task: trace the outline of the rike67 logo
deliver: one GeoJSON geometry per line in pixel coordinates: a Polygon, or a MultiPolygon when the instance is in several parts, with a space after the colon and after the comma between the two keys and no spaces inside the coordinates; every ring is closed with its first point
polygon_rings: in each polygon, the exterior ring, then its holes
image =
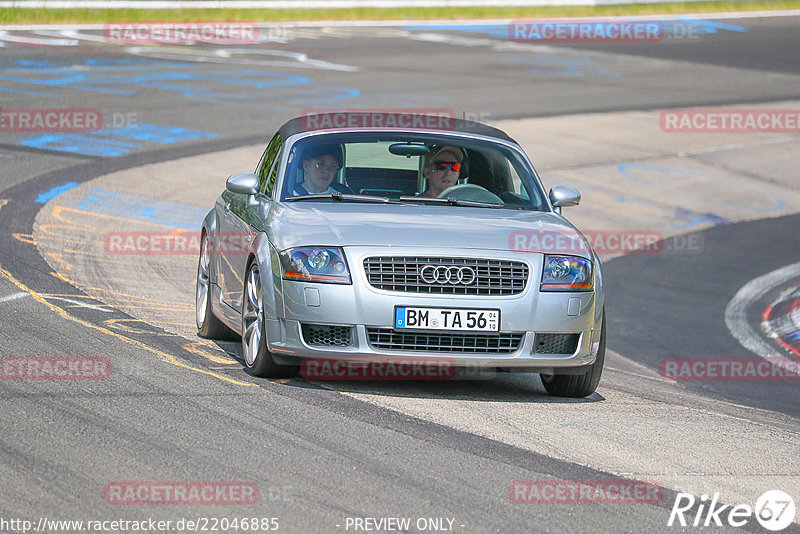
{"type": "Polygon", "coordinates": [[[698,504],[694,495],[687,493],[678,493],[670,514],[667,525],[671,527],[677,525],[681,526],[706,527],[713,526],[722,527],[725,522],[732,527],[741,527],[746,525],[754,515],[760,525],[767,530],[776,532],[787,528],[794,520],[796,512],[795,502],[790,495],[780,490],[770,490],[761,495],[757,500],[754,507],[747,504],[740,504],[731,508],[731,505],[723,505],[719,503],[719,494],[715,492],[710,501],[708,495],[702,495],[698,504]]]}

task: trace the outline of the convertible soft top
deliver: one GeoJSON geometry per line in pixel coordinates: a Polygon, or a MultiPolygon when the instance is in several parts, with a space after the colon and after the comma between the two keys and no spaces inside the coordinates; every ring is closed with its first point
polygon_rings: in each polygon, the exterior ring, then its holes
{"type": "Polygon", "coordinates": [[[282,125],[279,132],[284,139],[295,134],[312,131],[320,131],[336,129],[363,129],[411,131],[420,130],[475,134],[519,144],[502,131],[479,122],[457,118],[444,110],[431,110],[424,112],[410,112],[406,113],[399,111],[386,112],[374,111],[324,111],[295,118],[290,120],[282,125]]]}

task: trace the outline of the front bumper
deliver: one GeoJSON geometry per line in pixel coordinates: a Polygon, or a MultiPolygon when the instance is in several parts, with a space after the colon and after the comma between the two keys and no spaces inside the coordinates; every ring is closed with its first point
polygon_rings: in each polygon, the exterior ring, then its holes
{"type": "Polygon", "coordinates": [[[285,331],[284,341],[270,343],[270,350],[277,362],[285,364],[299,364],[304,359],[325,359],[359,361],[384,361],[394,359],[406,361],[425,360],[442,360],[454,366],[496,368],[505,368],[535,372],[550,372],[557,369],[578,367],[593,364],[596,353],[592,349],[593,330],[576,333],[579,338],[575,352],[567,354],[534,353],[535,332],[524,332],[518,349],[512,353],[492,354],[478,353],[466,351],[452,352],[413,350],[396,350],[376,349],[370,344],[365,325],[353,325],[352,345],[345,347],[314,346],[308,344],[303,337],[299,321],[289,320],[276,322],[275,327],[285,331]]]}
{"type": "Polygon", "coordinates": [[[364,257],[388,254],[385,248],[352,247],[345,249],[353,281],[352,285],[323,284],[281,280],[282,303],[277,318],[267,318],[267,335],[270,350],[278,363],[296,364],[307,358],[360,361],[415,360],[441,360],[457,366],[550,372],[589,365],[594,362],[599,340],[599,324],[595,324],[597,302],[602,302],[596,292],[539,292],[539,282],[544,255],[497,251],[453,251],[392,248],[391,255],[450,256],[515,260],[525,262],[529,268],[528,282],[520,294],[509,296],[460,296],[396,292],[377,289],[369,284],[363,266],[364,257]],[[401,350],[386,348],[386,343],[376,343],[376,333],[414,334],[414,330],[394,329],[394,306],[444,307],[500,310],[500,335],[520,340],[510,348],[508,342],[501,343],[501,350],[486,349],[488,342],[473,343],[468,332],[415,331],[446,339],[459,347],[407,347],[401,350]],[[309,339],[309,326],[338,327],[337,344],[329,345],[317,339],[309,339]],[[573,341],[566,352],[546,352],[551,345],[541,342],[554,334],[568,334],[573,341]]]}

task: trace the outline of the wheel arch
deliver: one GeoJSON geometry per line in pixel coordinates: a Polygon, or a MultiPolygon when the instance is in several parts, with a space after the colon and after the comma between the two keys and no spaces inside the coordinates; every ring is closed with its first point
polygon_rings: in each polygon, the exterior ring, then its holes
{"type": "MultiPolygon", "coordinates": [[[[207,234],[216,235],[219,233],[219,227],[217,217],[216,210],[212,209],[206,215],[203,220],[201,227],[200,239],[202,244],[203,239],[207,234]]],[[[216,277],[218,272],[217,259],[216,254],[211,254],[209,262],[209,279],[211,284],[218,287],[218,281],[216,277]]]]}
{"type": "Polygon", "coordinates": [[[262,293],[265,321],[274,321],[283,316],[283,308],[282,285],[280,269],[277,253],[265,233],[261,232],[256,238],[246,263],[246,271],[249,272],[250,267],[254,261],[258,263],[261,279],[262,293]]]}
{"type": "Polygon", "coordinates": [[[605,306],[604,297],[604,288],[603,269],[599,257],[593,251],[594,271],[595,297],[594,320],[595,329],[599,328],[602,325],[605,306]]]}

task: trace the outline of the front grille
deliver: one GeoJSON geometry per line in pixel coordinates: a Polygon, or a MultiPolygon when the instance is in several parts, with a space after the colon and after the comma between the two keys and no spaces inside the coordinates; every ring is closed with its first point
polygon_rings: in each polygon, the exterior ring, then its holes
{"type": "Polygon", "coordinates": [[[573,354],[577,348],[580,336],[580,334],[542,334],[536,333],[534,341],[534,351],[538,354],[573,354]]]}
{"type": "Polygon", "coordinates": [[[464,334],[458,333],[427,333],[398,331],[388,328],[367,328],[368,339],[371,346],[376,349],[428,352],[509,354],[517,351],[525,334],[519,333],[464,334]]]}
{"type": "Polygon", "coordinates": [[[310,346],[351,346],[351,337],[352,327],[308,324],[302,324],[302,333],[305,343],[310,346]]]}
{"type": "Polygon", "coordinates": [[[372,257],[364,259],[364,267],[369,284],[378,289],[402,292],[453,295],[516,295],[524,290],[528,277],[529,267],[523,262],[505,260],[465,258],[420,257],[372,257]],[[429,283],[422,280],[420,272],[424,265],[471,267],[476,275],[475,280],[468,285],[444,283],[429,283]]]}

